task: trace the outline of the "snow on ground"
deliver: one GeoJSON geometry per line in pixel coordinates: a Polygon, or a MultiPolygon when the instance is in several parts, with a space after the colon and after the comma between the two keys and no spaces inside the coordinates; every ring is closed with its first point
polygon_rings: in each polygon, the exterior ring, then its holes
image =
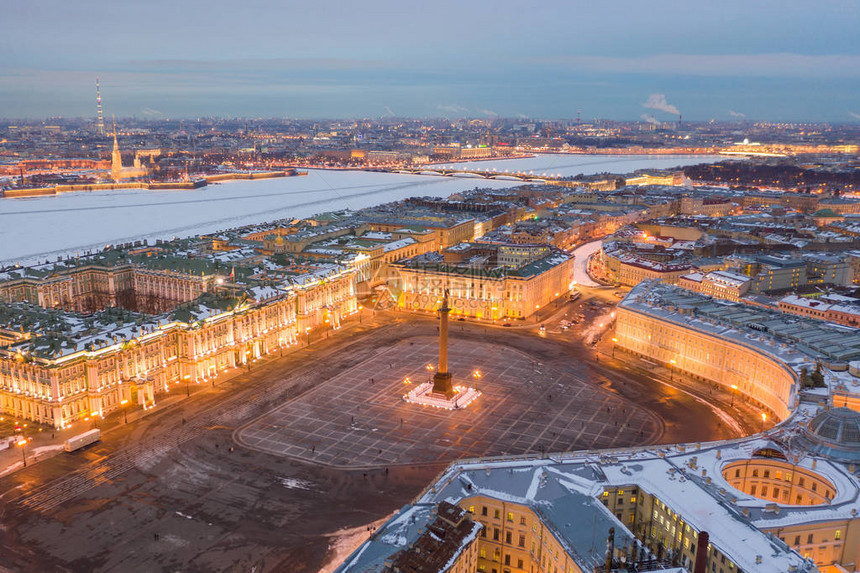
{"type": "Polygon", "coordinates": [[[603,243],[602,239],[582,245],[573,251],[574,259],[574,279],[577,285],[589,287],[597,287],[602,286],[590,278],[586,270],[589,257],[594,253],[600,250],[603,243]]]}
{"type": "Polygon", "coordinates": [[[607,309],[606,311],[592,319],[590,324],[585,329],[582,334],[585,344],[593,344],[603,333],[611,328],[611,325],[615,318],[615,313],[613,309],[607,309]]]}
{"type": "Polygon", "coordinates": [[[34,457],[38,458],[44,455],[49,452],[54,452],[65,449],[63,444],[56,444],[54,445],[43,446],[32,448],[29,450],[34,457]]]}
{"type": "MultiPolygon", "coordinates": [[[[20,453],[20,448],[14,446],[7,451],[4,451],[4,455],[0,459],[0,476],[6,475],[15,471],[24,465],[20,453]]],[[[56,444],[31,448],[28,446],[25,453],[28,464],[32,464],[45,458],[50,457],[64,450],[64,444],[56,444]]]]}
{"type": "Polygon", "coordinates": [[[342,529],[335,533],[330,535],[328,562],[321,568],[320,573],[332,573],[341,563],[345,559],[353,553],[369,536],[368,526],[378,528],[389,520],[395,514],[393,513],[384,518],[367,525],[360,526],[350,529],[342,529]]]}
{"type": "Polygon", "coordinates": [[[289,489],[293,489],[312,490],[314,484],[308,481],[303,480],[295,478],[278,477],[278,481],[285,487],[289,489]]]}

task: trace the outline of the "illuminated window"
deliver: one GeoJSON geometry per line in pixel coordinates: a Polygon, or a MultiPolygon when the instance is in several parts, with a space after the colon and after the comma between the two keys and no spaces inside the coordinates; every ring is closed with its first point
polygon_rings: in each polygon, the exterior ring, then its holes
{"type": "Polygon", "coordinates": [[[514,520],[514,515],[512,512],[508,512],[507,515],[507,521],[509,522],[513,522],[514,520]]]}
{"type": "Polygon", "coordinates": [[[840,540],[841,538],[841,530],[836,530],[834,536],[834,540],[840,540]]]}

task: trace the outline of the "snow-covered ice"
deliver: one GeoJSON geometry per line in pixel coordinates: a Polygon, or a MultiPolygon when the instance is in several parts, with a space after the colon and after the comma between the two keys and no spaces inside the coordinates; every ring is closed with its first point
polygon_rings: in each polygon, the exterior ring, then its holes
{"type": "Polygon", "coordinates": [[[328,171],[310,170],[308,176],[219,183],[194,190],[146,190],[138,189],[68,193],[53,196],[0,199],[0,264],[30,263],[90,249],[101,249],[107,244],[117,244],[145,238],[152,240],[191,236],[239,226],[284,218],[301,218],[332,210],[357,209],[414,196],[445,196],[477,187],[501,188],[512,186],[519,182],[484,180],[465,180],[445,177],[404,175],[350,171],[328,171]]]}
{"type": "MultiPolygon", "coordinates": [[[[66,193],[54,196],[0,199],[0,265],[14,263],[29,264],[63,255],[141,239],[165,239],[183,237],[282,218],[301,218],[332,210],[357,209],[414,196],[432,196],[443,197],[477,187],[502,188],[521,185],[521,181],[509,181],[330,170],[309,170],[308,176],[219,183],[194,190],[147,190],[137,189],[66,193]]],[[[710,157],[675,156],[623,156],[541,155],[530,159],[475,162],[474,166],[484,169],[545,170],[564,175],[593,174],[608,171],[623,173],[644,168],[663,168],[717,160],[710,157]]],[[[461,169],[471,166],[465,163],[455,165],[461,169]]]]}

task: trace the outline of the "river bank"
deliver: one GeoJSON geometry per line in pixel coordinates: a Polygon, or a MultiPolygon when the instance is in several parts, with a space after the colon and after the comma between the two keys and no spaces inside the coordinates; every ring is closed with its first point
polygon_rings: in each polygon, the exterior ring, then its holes
{"type": "Polygon", "coordinates": [[[189,190],[201,188],[211,183],[239,180],[255,180],[297,176],[306,176],[308,172],[300,172],[296,170],[285,170],[283,171],[253,172],[236,172],[211,175],[188,181],[160,182],[128,182],[60,185],[45,187],[0,190],[0,197],[11,198],[44,196],[55,195],[62,193],[135,189],[152,190],[189,190]]]}

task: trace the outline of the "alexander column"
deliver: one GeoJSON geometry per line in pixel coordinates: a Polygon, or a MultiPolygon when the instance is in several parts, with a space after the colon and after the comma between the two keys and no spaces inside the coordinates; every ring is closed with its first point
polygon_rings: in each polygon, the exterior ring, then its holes
{"type": "Polygon", "coordinates": [[[432,394],[437,394],[444,395],[447,399],[451,399],[455,394],[452,382],[452,374],[448,372],[447,356],[448,336],[448,315],[451,310],[448,305],[448,289],[445,289],[442,305],[439,309],[440,317],[439,359],[437,372],[434,374],[432,394]]]}

